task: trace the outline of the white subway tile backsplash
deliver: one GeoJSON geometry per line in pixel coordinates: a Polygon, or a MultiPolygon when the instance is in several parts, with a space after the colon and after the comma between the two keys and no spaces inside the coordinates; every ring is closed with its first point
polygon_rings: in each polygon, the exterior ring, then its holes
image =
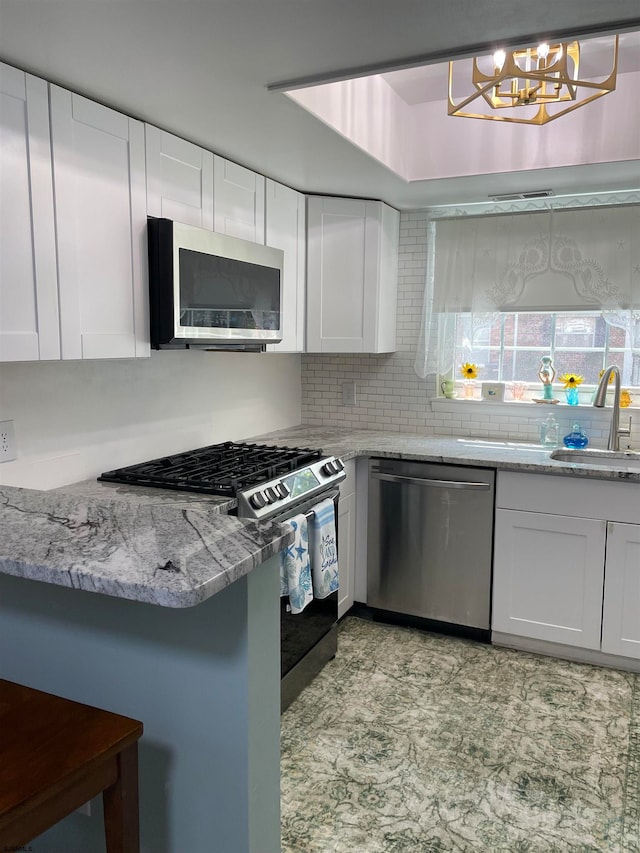
{"type": "MultiPolygon", "coordinates": [[[[434,377],[420,378],[414,373],[414,361],[421,324],[422,296],[426,266],[427,218],[426,211],[401,211],[397,316],[397,351],[390,354],[335,354],[302,356],[302,421],[311,424],[339,424],[347,427],[381,429],[412,433],[489,437],[538,442],[540,421],[548,414],[548,408],[525,406],[515,411],[513,406],[485,403],[439,402],[432,407],[431,400],[435,395],[434,377]],[[347,407],[342,405],[342,383],[346,381],[356,381],[358,405],[347,407]]],[[[554,411],[562,436],[570,431],[571,423],[578,420],[597,447],[606,444],[610,412],[581,407],[576,413],[563,406],[554,411]]],[[[632,447],[640,447],[640,413],[634,410],[632,447]]]]}

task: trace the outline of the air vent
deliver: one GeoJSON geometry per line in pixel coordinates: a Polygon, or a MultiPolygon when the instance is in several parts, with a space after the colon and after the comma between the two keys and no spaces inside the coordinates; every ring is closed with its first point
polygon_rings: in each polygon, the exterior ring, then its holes
{"type": "Polygon", "coordinates": [[[489,198],[495,201],[509,201],[529,199],[538,199],[555,195],[552,190],[540,190],[538,191],[534,191],[515,193],[510,193],[494,195],[489,196],[489,198]]]}

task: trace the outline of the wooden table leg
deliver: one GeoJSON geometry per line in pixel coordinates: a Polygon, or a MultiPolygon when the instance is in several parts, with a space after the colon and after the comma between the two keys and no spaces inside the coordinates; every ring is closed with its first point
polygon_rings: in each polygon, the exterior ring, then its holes
{"type": "Polygon", "coordinates": [[[118,771],[118,779],[113,785],[103,791],[104,818],[107,853],[139,853],[138,761],[137,741],[120,752],[117,757],[118,771]]]}

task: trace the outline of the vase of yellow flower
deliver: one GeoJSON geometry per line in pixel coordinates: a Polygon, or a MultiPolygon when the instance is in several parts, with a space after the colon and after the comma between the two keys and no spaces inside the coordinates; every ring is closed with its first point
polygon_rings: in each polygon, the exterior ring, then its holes
{"type": "Polygon", "coordinates": [[[565,394],[568,405],[579,405],[579,392],[578,387],[583,381],[583,377],[580,375],[572,373],[566,373],[560,378],[564,385],[565,394]]]}
{"type": "Polygon", "coordinates": [[[474,395],[475,383],[478,373],[477,366],[473,363],[466,362],[460,366],[460,373],[463,377],[463,381],[464,389],[463,394],[464,398],[471,399],[474,395]]]}

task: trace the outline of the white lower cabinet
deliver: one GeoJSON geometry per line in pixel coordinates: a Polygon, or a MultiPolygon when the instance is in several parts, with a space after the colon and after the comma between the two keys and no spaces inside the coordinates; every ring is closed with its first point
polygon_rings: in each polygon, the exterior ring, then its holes
{"type": "Polygon", "coordinates": [[[355,588],[356,536],[356,498],[355,485],[356,481],[355,460],[350,460],[345,463],[346,478],[341,485],[338,515],[339,569],[338,618],[342,617],[354,604],[355,588]]]}
{"type": "Polygon", "coordinates": [[[640,522],[640,484],[540,475],[499,473],[497,479],[497,505],[495,521],[492,630],[499,643],[507,635],[640,659],[640,522]]]}
{"type": "Polygon", "coordinates": [[[606,567],[602,632],[602,651],[614,654],[640,658],[640,525],[609,522],[607,528],[606,567]]]}
{"type": "Polygon", "coordinates": [[[606,522],[538,513],[497,509],[495,522],[494,591],[492,628],[496,631],[592,649],[600,649],[602,597],[605,551],[606,522]]]}

